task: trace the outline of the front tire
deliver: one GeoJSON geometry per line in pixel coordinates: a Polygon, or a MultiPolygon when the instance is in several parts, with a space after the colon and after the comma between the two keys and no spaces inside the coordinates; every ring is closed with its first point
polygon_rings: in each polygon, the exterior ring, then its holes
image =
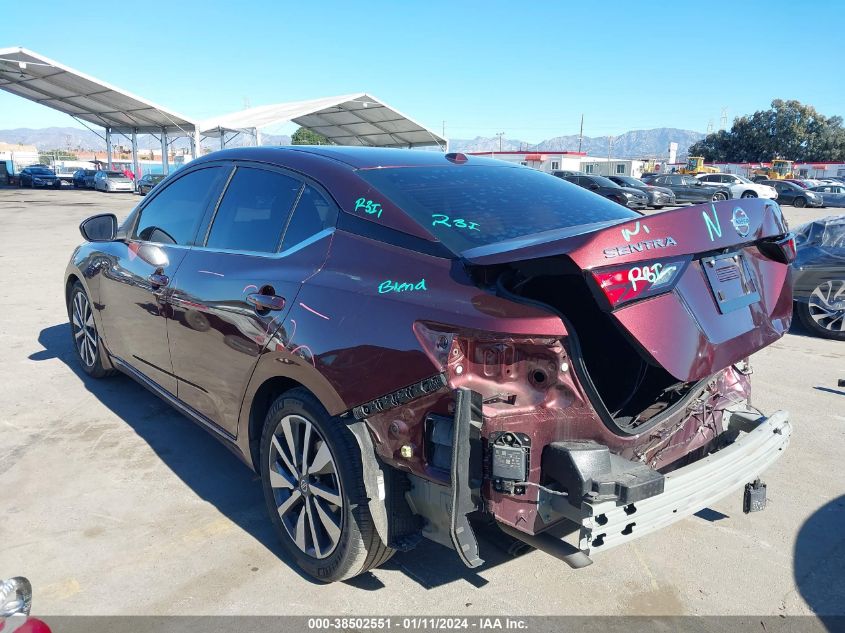
{"type": "Polygon", "coordinates": [[[751,191],[745,191],[741,196],[741,198],[746,199],[753,198],[757,198],[758,196],[755,192],[751,191]]]}
{"type": "Polygon", "coordinates": [[[793,202],[793,206],[797,208],[804,208],[806,205],[806,199],[802,197],[796,197],[793,202]]]}
{"type": "Polygon", "coordinates": [[[334,582],[354,577],[386,562],[395,552],[381,541],[370,514],[363,478],[360,448],[352,433],[341,419],[332,417],[312,394],[298,387],[279,396],[266,415],[260,446],[260,471],[265,499],[272,522],[285,548],[303,571],[321,582],[334,582]]]}
{"type": "Polygon", "coordinates": [[[85,290],[81,283],[77,281],[73,285],[67,305],[74,347],[83,370],[89,375],[95,378],[99,378],[115,374],[114,370],[105,368],[102,359],[102,350],[93,315],[93,308],[85,290]]]}
{"type": "Polygon", "coordinates": [[[799,319],[808,331],[817,336],[835,340],[845,340],[845,280],[830,280],[822,283],[814,289],[807,301],[796,301],[795,310],[799,319]]]}
{"type": "Polygon", "coordinates": [[[727,199],[727,196],[722,192],[715,192],[712,198],[713,203],[714,202],[719,201],[723,201],[727,199]]]}

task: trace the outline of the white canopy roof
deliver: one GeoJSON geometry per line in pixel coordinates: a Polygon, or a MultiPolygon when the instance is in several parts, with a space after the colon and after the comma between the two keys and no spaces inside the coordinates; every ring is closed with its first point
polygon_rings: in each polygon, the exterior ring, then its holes
{"type": "Polygon", "coordinates": [[[160,133],[164,127],[169,135],[189,134],[195,130],[195,123],[188,118],[38,54],[23,48],[0,48],[0,89],[68,114],[88,123],[108,128],[114,132],[131,133],[133,129],[143,133],[160,133]]]}
{"type": "Polygon", "coordinates": [[[205,136],[216,136],[229,131],[245,131],[286,122],[291,122],[320,134],[339,145],[355,145],[389,147],[414,147],[440,145],[445,146],[446,140],[374,97],[365,93],[356,93],[347,95],[261,106],[205,120],[200,123],[200,131],[205,136]]]}

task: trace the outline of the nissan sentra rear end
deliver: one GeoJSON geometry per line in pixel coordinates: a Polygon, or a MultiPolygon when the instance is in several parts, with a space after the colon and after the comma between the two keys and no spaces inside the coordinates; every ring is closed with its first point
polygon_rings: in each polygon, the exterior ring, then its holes
{"type": "Polygon", "coordinates": [[[747,512],[764,508],[766,487],[759,478],[788,445],[791,428],[785,411],[765,415],[750,406],[750,355],[780,338],[790,327],[792,303],[789,264],[795,256],[794,242],[777,204],[770,200],[725,201],[643,216],[554,178],[528,170],[474,163],[456,154],[454,167],[379,169],[358,172],[386,204],[396,205],[455,254],[461,273],[451,270],[453,280],[466,275],[479,292],[470,303],[493,319],[488,326],[462,324],[460,318],[418,318],[413,325],[416,338],[436,371],[436,382],[412,386],[355,410],[356,416],[391,433],[388,410],[419,397],[401,425],[422,423],[422,464],[397,464],[409,473],[408,504],[425,522],[423,534],[454,549],[469,567],[483,562],[468,518],[486,513],[506,532],[577,567],[590,563],[589,555],[660,529],[741,489],[747,512]],[[529,311],[537,327],[513,327],[513,315],[529,311]],[[434,394],[450,394],[444,406],[434,394]]]}

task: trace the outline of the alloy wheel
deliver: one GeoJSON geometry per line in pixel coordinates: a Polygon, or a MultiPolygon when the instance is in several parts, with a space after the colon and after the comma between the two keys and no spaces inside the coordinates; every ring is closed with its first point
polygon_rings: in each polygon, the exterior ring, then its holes
{"type": "Polygon", "coordinates": [[[326,441],[315,425],[305,417],[293,414],[282,418],[273,433],[269,458],[270,483],[280,519],[288,535],[301,551],[310,556],[320,559],[326,558],[336,549],[342,533],[344,512],[342,492],[336,464],[326,441]]]}
{"type": "Polygon", "coordinates": [[[814,289],[809,299],[809,314],[818,326],[832,332],[845,332],[845,280],[831,280],[823,283],[814,289]]]}
{"type": "Polygon", "coordinates": [[[96,362],[98,348],[96,328],[90,304],[85,293],[78,291],[73,296],[72,305],[72,315],[71,322],[74,338],[79,356],[86,366],[93,367],[96,362]]]}

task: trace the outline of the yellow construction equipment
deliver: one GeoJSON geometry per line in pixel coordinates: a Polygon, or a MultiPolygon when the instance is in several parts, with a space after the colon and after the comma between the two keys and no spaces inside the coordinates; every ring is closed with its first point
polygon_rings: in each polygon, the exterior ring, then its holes
{"type": "Polygon", "coordinates": [[[758,169],[753,170],[754,175],[763,176],[763,177],[774,180],[794,178],[793,169],[793,161],[781,159],[773,159],[770,168],[763,167],[758,169]]]}
{"type": "Polygon", "coordinates": [[[690,156],[686,166],[681,168],[679,172],[683,174],[689,174],[693,175],[707,173],[718,173],[719,170],[713,167],[707,166],[704,163],[704,157],[698,156],[690,156]]]}

